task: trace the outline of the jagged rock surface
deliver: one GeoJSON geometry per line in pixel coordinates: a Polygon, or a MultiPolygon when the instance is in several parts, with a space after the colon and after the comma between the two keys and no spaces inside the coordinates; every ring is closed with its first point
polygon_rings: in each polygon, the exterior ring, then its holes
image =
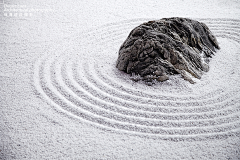
{"type": "Polygon", "coordinates": [[[120,70],[133,75],[141,75],[134,81],[143,80],[150,83],[153,80],[163,81],[168,80],[168,75],[181,74],[183,78],[191,83],[194,83],[188,73],[197,78],[200,79],[204,70],[206,73],[209,69],[208,63],[215,51],[215,48],[219,49],[218,42],[207,26],[203,23],[193,20],[185,18],[174,18],[165,18],[160,20],[144,23],[132,30],[127,38],[120,48],[116,67],[120,70]]]}

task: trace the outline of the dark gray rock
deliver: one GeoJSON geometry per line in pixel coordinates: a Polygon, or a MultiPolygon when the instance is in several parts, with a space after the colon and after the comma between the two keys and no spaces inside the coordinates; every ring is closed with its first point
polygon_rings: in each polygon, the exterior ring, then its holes
{"type": "Polygon", "coordinates": [[[197,21],[185,18],[177,18],[165,18],[160,20],[144,23],[132,30],[127,38],[120,48],[116,67],[120,70],[130,74],[139,75],[143,78],[137,78],[137,80],[142,80],[148,82],[151,80],[164,81],[169,79],[167,75],[181,74],[183,78],[191,83],[194,83],[187,72],[193,76],[200,79],[204,70],[206,73],[209,69],[208,63],[213,54],[214,56],[215,48],[219,49],[218,42],[209,29],[205,24],[197,21]]]}

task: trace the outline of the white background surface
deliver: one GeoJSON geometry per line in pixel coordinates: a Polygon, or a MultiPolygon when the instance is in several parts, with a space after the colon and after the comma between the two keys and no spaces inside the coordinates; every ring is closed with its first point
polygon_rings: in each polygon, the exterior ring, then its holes
{"type": "MultiPolygon", "coordinates": [[[[41,1],[27,0],[11,1],[12,0],[3,2],[9,5],[25,6],[27,8],[35,9],[31,15],[19,17],[19,11],[17,16],[10,16],[8,11],[4,11],[4,5],[0,4],[1,8],[0,19],[0,70],[0,159],[94,159],[207,159],[236,159],[240,158],[240,140],[238,136],[234,135],[230,137],[221,139],[216,138],[197,141],[182,141],[176,142],[169,140],[165,140],[135,136],[130,134],[123,134],[100,129],[86,123],[84,121],[72,119],[65,115],[57,111],[43,98],[37,92],[33,81],[34,71],[34,66],[39,58],[46,54],[50,56],[54,52],[59,48],[68,50],[72,46],[70,42],[73,41],[72,37],[76,37],[86,30],[96,29],[101,33],[101,27],[107,24],[114,23],[118,24],[125,20],[142,18],[151,19],[159,19],[167,17],[212,18],[227,18],[240,20],[240,2],[236,1],[219,0],[211,1],[184,0],[176,1],[170,0],[156,1],[152,0],[148,1],[135,1],[119,0],[101,1],[97,0],[89,1],[67,1],[43,0],[41,1]],[[36,11],[36,9],[43,9],[36,11]]],[[[219,53],[224,56],[224,52],[235,51],[239,53],[239,48],[234,45],[228,50],[230,43],[223,39],[220,39],[220,43],[223,50],[219,53]]],[[[113,54],[117,53],[120,44],[116,43],[114,49],[116,49],[113,54]]],[[[218,65],[218,61],[213,61],[213,67],[218,65]]],[[[126,30],[123,34],[127,36],[130,30],[126,30]]],[[[80,46],[79,49],[89,46],[80,46]]],[[[107,51],[113,51],[113,49],[107,49],[107,51]]],[[[229,84],[229,88],[235,87],[229,84]]],[[[223,68],[223,72],[228,70],[223,68]]],[[[237,59],[232,62],[236,63],[237,59]]],[[[237,78],[232,81],[236,82],[237,78]]]]}

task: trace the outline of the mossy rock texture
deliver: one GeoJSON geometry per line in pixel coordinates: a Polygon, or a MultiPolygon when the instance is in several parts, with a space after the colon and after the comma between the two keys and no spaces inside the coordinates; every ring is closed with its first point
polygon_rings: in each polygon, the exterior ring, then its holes
{"type": "Polygon", "coordinates": [[[200,79],[203,73],[209,71],[209,59],[214,55],[215,49],[219,49],[218,42],[207,26],[203,23],[191,19],[174,17],[175,18],[164,18],[159,20],[151,21],[142,24],[132,30],[129,35],[120,48],[116,66],[120,70],[132,75],[139,75],[139,78],[134,80],[143,80],[147,82],[152,82],[153,80],[162,81],[169,80],[168,75],[181,74],[183,78],[191,83],[194,83],[192,76],[196,78],[200,79]]]}

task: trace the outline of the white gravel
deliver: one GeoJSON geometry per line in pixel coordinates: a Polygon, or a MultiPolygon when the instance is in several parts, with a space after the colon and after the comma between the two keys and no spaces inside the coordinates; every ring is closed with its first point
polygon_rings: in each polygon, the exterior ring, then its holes
{"type": "Polygon", "coordinates": [[[86,1],[28,0],[5,0],[0,2],[0,108],[0,159],[7,160],[16,159],[20,160],[59,159],[82,159],[86,160],[99,159],[128,159],[147,160],[152,159],[175,160],[184,159],[215,160],[240,159],[240,72],[240,2],[233,0],[229,1],[225,0],[186,0],[176,1],[172,0],[128,1],[124,0],[96,1],[86,1]],[[130,80],[128,75],[119,71],[115,67],[119,47],[134,27],[148,20],[158,19],[175,16],[192,18],[206,23],[217,38],[221,48],[210,61],[210,71],[204,74],[200,80],[195,79],[196,84],[191,84],[178,76],[172,76],[169,81],[148,86],[140,82],[136,83],[130,80]]]}

